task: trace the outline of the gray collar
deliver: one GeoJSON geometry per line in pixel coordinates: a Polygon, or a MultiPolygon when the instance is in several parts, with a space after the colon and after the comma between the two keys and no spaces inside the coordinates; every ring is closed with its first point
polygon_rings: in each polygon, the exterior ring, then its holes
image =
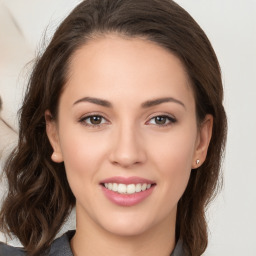
{"type": "MultiPolygon", "coordinates": [[[[73,254],[70,245],[70,241],[74,235],[76,230],[72,230],[67,232],[60,237],[56,239],[55,239],[50,248],[49,254],[46,255],[50,256],[73,256],[73,254]]],[[[16,248],[0,242],[0,256],[26,256],[26,252],[21,248],[16,248]]],[[[174,250],[170,256],[183,256],[185,255],[183,249],[182,242],[183,241],[179,240],[174,250]]]]}
{"type": "Polygon", "coordinates": [[[49,256],[73,256],[73,254],[70,245],[70,241],[74,235],[75,234],[75,230],[72,230],[65,233],[65,234],[53,241],[50,251],[49,256]]]}
{"type": "MultiPolygon", "coordinates": [[[[73,231],[69,231],[63,235],[59,238],[54,241],[51,247],[51,248],[49,256],[73,256],[73,254],[70,245],[70,241],[74,235],[75,234],[75,230],[71,230],[73,231]]],[[[183,241],[179,240],[174,250],[170,256],[183,256],[185,255],[183,249],[182,242],[183,241]]]]}

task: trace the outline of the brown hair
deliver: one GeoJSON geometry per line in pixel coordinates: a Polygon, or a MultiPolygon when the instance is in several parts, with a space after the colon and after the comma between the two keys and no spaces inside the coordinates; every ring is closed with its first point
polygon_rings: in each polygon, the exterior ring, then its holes
{"type": "Polygon", "coordinates": [[[200,27],[187,12],[174,2],[170,0],[86,0],[76,7],[60,26],[55,33],[49,45],[35,65],[20,114],[20,126],[18,146],[10,156],[5,166],[4,170],[9,182],[9,190],[0,214],[0,228],[7,233],[16,235],[30,255],[42,255],[50,245],[75,203],[75,199],[68,184],[65,172],[64,164],[57,164],[51,161],[52,149],[46,134],[46,127],[44,113],[48,108],[56,119],[59,99],[64,86],[67,80],[67,71],[71,57],[76,50],[96,35],[103,35],[111,32],[130,37],[141,37],[154,42],[166,48],[179,57],[188,72],[195,97],[198,123],[203,120],[206,114],[212,114],[214,118],[212,139],[210,143],[206,160],[201,167],[191,172],[191,176],[185,192],[179,202],[176,226],[176,238],[182,240],[186,254],[194,256],[201,255],[207,247],[207,225],[205,217],[206,207],[214,195],[218,188],[220,173],[220,166],[226,138],[226,115],[222,104],[223,98],[223,92],[220,69],[216,56],[208,39],[200,27]]]}

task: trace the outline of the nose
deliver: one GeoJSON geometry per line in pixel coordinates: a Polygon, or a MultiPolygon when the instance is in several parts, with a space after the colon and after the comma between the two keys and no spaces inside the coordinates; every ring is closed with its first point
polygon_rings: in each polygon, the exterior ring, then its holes
{"type": "Polygon", "coordinates": [[[109,158],[112,164],[122,166],[120,167],[127,168],[144,163],[146,160],[146,151],[143,145],[143,141],[138,131],[134,126],[130,125],[124,125],[119,127],[117,131],[115,131],[115,135],[112,141],[112,146],[109,158]]]}

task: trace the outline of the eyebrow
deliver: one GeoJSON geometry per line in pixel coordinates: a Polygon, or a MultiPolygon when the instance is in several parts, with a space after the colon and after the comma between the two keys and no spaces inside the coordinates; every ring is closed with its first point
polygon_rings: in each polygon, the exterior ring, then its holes
{"type": "Polygon", "coordinates": [[[97,98],[89,97],[85,97],[80,99],[76,101],[75,101],[73,105],[75,105],[82,102],[88,102],[92,103],[105,107],[112,108],[112,104],[109,101],[97,98]]]}
{"type": "Polygon", "coordinates": [[[171,97],[167,97],[163,98],[160,98],[152,100],[147,101],[141,104],[142,108],[147,108],[158,105],[164,103],[169,102],[173,102],[178,104],[182,106],[186,109],[185,104],[179,100],[176,99],[171,97]]]}
{"type": "MultiPolygon", "coordinates": [[[[159,105],[163,103],[169,102],[173,102],[178,104],[184,107],[185,109],[185,104],[179,100],[176,99],[171,97],[163,97],[165,98],[160,98],[152,100],[147,101],[141,104],[141,107],[144,108],[148,108],[154,106],[159,105]]],[[[75,105],[82,102],[88,102],[99,105],[105,107],[112,108],[113,106],[109,101],[102,99],[91,97],[84,97],[74,102],[73,105],[75,105]]]]}

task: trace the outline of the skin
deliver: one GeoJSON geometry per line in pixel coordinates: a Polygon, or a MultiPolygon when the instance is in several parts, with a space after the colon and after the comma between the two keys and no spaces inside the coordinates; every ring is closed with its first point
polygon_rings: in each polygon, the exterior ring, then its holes
{"type": "Polygon", "coordinates": [[[212,116],[208,115],[200,125],[197,124],[194,98],[189,79],[180,60],[164,48],[146,40],[137,38],[124,38],[117,35],[108,35],[90,41],[74,53],[70,65],[68,81],[60,98],[58,120],[51,120],[51,113],[46,110],[47,133],[54,151],[51,159],[56,162],[64,162],[70,186],[76,198],[77,224],[77,231],[71,243],[74,255],[170,255],[175,246],[175,228],[177,204],[187,185],[192,169],[197,168],[205,159],[211,135],[212,125],[212,116]],[[116,205],[106,198],[102,190],[101,181],[112,176],[130,177],[135,176],[153,180],[156,184],[151,195],[139,204],[128,207],[116,205]],[[108,101],[111,107],[80,100],[85,97],[91,97],[108,101]],[[168,97],[173,100],[145,107],[145,102],[168,97]],[[88,115],[101,116],[98,124],[92,123],[88,115]],[[169,116],[165,118],[156,119],[157,116],[169,116]],[[196,164],[198,158],[200,163],[196,164]]]}

